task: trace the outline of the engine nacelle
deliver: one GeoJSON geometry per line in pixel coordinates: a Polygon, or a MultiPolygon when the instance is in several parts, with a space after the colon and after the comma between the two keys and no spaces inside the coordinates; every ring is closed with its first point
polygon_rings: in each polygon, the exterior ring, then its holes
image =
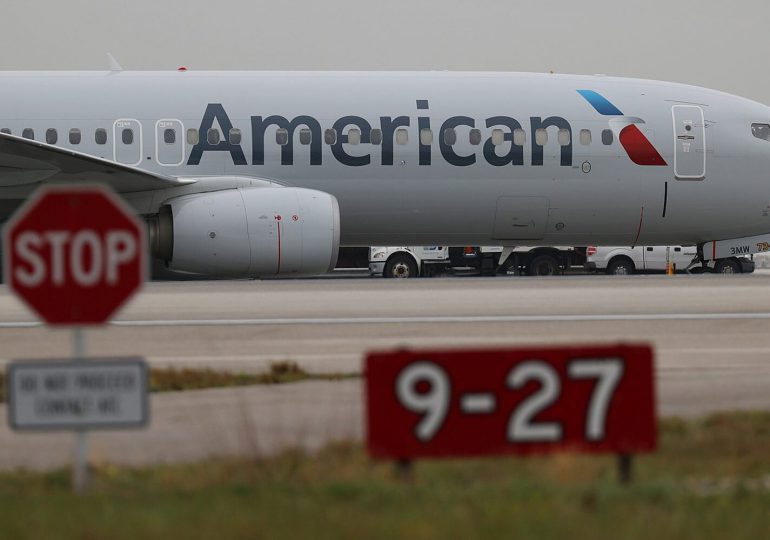
{"type": "Polygon", "coordinates": [[[186,195],[167,201],[151,228],[151,243],[155,255],[165,260],[170,270],[215,276],[250,277],[285,275],[315,275],[329,271],[334,268],[338,256],[340,235],[338,202],[335,197],[327,193],[308,189],[283,188],[244,188],[186,195]]]}

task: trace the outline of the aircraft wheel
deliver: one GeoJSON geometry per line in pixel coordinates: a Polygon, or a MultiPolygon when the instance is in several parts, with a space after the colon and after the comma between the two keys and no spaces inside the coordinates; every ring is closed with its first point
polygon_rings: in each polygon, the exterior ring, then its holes
{"type": "Polygon", "coordinates": [[[417,265],[413,259],[407,255],[397,254],[390,258],[385,265],[383,276],[387,278],[407,278],[418,277],[417,265]]]}

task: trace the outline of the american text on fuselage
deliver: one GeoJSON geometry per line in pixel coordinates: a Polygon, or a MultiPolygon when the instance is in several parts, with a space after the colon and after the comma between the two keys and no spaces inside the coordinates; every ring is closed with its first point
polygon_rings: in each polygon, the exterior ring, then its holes
{"type": "MultiPolygon", "coordinates": [[[[371,155],[350,155],[343,145],[371,144],[381,146],[381,165],[394,165],[394,144],[408,144],[408,134],[406,128],[412,124],[409,116],[379,116],[379,127],[375,127],[363,117],[348,114],[336,120],[331,127],[323,130],[319,121],[311,115],[300,115],[290,119],[279,115],[251,116],[251,165],[265,164],[265,137],[269,126],[276,126],[276,143],[281,146],[281,165],[294,165],[294,133],[300,128],[300,143],[310,146],[309,165],[323,165],[322,141],[330,145],[333,157],[341,164],[354,167],[371,165],[371,155]]],[[[235,165],[249,165],[240,141],[240,130],[235,129],[223,105],[217,102],[207,105],[197,136],[186,165],[199,165],[205,152],[229,152],[235,165]],[[217,123],[226,137],[213,135],[217,123]]],[[[487,118],[482,123],[487,128],[494,128],[483,146],[483,158],[492,166],[524,165],[524,147],[527,135],[521,123],[515,118],[500,115],[487,118]],[[496,150],[506,142],[511,143],[507,153],[499,155],[496,150]]],[[[572,166],[572,127],[565,118],[558,116],[533,116],[528,119],[529,135],[531,139],[531,166],[543,166],[543,150],[548,139],[547,130],[552,127],[557,129],[561,166],[572,166]]],[[[447,163],[458,167],[474,165],[477,161],[476,153],[460,155],[453,149],[457,139],[457,127],[464,126],[469,128],[469,143],[474,146],[481,144],[483,134],[476,126],[477,120],[468,116],[453,116],[445,119],[439,130],[438,142],[441,155],[447,163]]],[[[417,121],[419,132],[419,165],[431,165],[433,137],[430,116],[418,116],[417,121]]],[[[429,110],[429,100],[416,100],[418,110],[429,110]]]]}

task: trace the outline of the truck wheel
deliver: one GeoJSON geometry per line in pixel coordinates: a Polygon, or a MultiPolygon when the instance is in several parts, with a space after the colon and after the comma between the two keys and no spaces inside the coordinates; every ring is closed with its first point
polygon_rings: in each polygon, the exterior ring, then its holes
{"type": "Polygon", "coordinates": [[[558,260],[553,256],[546,254],[542,254],[533,258],[527,266],[527,274],[531,276],[551,276],[557,274],[560,266],[558,260]]]}
{"type": "Polygon", "coordinates": [[[417,265],[413,259],[407,255],[401,254],[396,254],[388,260],[384,268],[383,277],[390,278],[407,278],[418,277],[417,265]]]}
{"type": "Polygon", "coordinates": [[[609,275],[630,275],[634,274],[635,270],[635,266],[633,262],[629,259],[623,258],[616,258],[611,261],[606,270],[609,275]]]}
{"type": "Polygon", "coordinates": [[[715,273],[728,274],[737,274],[741,273],[741,269],[740,264],[736,261],[732,259],[721,259],[716,262],[714,269],[715,273]]]}

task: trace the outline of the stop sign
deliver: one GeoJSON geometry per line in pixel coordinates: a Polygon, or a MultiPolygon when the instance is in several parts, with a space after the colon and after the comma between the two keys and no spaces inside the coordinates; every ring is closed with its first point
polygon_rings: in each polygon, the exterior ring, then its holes
{"type": "Polygon", "coordinates": [[[9,287],[34,311],[50,325],[88,325],[103,324],[143,283],[146,268],[145,227],[123,203],[107,188],[99,186],[75,186],[57,187],[49,186],[40,189],[11,219],[4,228],[4,278],[9,287]]]}

